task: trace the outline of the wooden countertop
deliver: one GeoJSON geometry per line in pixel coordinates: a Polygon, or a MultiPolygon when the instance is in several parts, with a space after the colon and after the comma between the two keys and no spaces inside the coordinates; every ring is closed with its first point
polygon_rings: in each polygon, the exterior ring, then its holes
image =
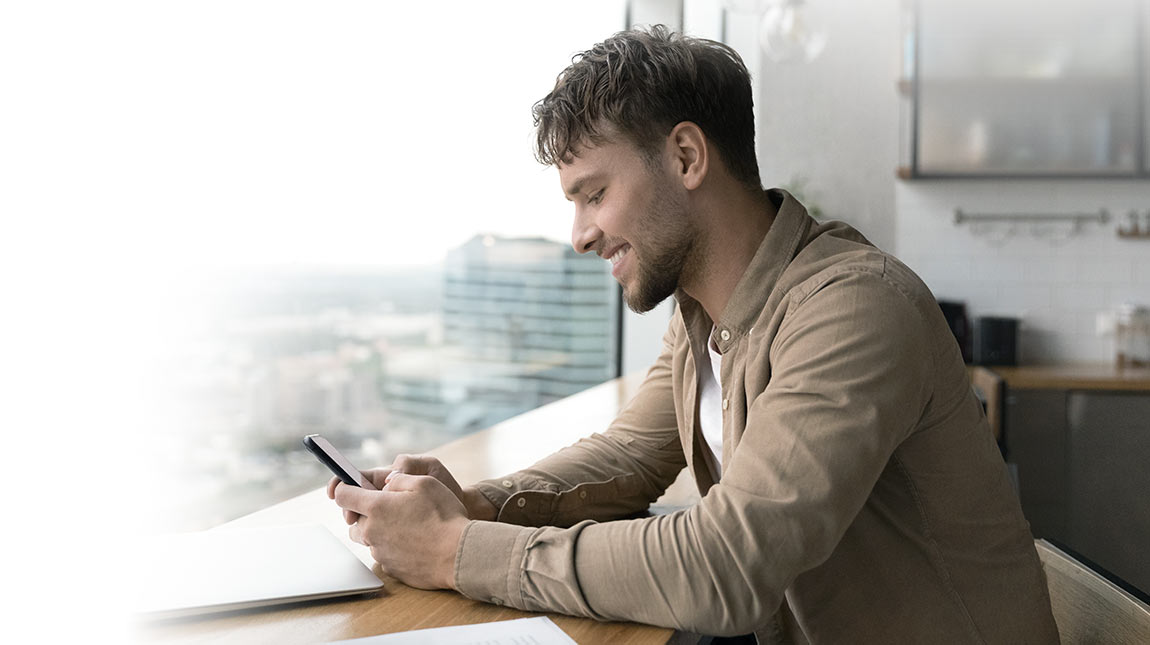
{"type": "MultiPolygon", "coordinates": [[[[351,542],[338,510],[321,488],[227,523],[225,527],[262,527],[306,522],[324,525],[385,582],[384,590],[371,595],[141,624],[136,635],[143,642],[236,644],[243,643],[313,643],[425,628],[513,619],[534,615],[517,610],[473,601],[453,591],[425,591],[408,587],[384,573],[374,561],[366,547],[351,542]]],[[[614,380],[459,439],[427,453],[438,457],[464,485],[518,470],[591,433],[603,431],[642,383],[643,373],[614,380]]],[[[698,640],[697,636],[653,626],[618,622],[606,623],[556,614],[545,614],[577,642],[647,645],[698,640]]],[[[692,504],[699,498],[693,479],[685,468],[679,478],[651,510],[657,512],[692,504]]]]}
{"type": "Polygon", "coordinates": [[[988,368],[1001,377],[1009,388],[1018,389],[1056,389],[1134,391],[1150,392],[1150,368],[1119,368],[1112,364],[1066,364],[1062,365],[1014,367],[992,367],[988,368]]]}

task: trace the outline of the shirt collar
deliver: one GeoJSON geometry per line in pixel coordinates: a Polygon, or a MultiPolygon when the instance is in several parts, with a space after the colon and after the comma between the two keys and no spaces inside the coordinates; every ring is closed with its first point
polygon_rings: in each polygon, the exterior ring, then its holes
{"type": "MultiPolygon", "coordinates": [[[[719,320],[714,323],[713,339],[723,353],[746,333],[759,317],[781,274],[798,252],[813,223],[804,206],[789,193],[781,189],[771,189],[766,193],[778,210],[775,218],[763,240],[738,283],[719,320]]],[[[705,339],[712,324],[703,307],[679,288],[674,295],[682,311],[684,322],[688,329],[695,332],[692,336],[705,339]]]]}

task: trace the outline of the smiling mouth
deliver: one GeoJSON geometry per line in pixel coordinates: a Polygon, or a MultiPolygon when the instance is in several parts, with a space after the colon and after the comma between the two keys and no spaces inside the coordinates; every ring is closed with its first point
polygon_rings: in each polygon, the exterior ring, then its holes
{"type": "Polygon", "coordinates": [[[631,249],[630,244],[625,244],[619,248],[609,259],[613,267],[616,267],[624,258],[631,249]]]}

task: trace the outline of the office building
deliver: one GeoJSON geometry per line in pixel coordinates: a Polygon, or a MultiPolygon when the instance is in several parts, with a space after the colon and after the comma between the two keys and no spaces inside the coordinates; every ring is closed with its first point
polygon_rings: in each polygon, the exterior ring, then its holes
{"type": "Polygon", "coordinates": [[[579,255],[566,244],[538,238],[508,238],[479,234],[447,255],[444,270],[443,326],[444,344],[436,357],[424,355],[422,359],[396,361],[385,373],[386,404],[399,425],[436,426],[452,435],[475,430],[590,387],[615,376],[617,292],[607,263],[593,255],[579,255]],[[430,390],[438,384],[438,397],[430,390]],[[417,391],[419,402],[411,400],[417,391]]]}

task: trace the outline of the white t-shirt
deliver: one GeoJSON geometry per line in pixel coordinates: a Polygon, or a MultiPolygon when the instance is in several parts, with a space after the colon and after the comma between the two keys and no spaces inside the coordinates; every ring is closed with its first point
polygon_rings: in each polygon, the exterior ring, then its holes
{"type": "Polygon", "coordinates": [[[722,393],[720,376],[722,356],[714,345],[712,339],[708,337],[708,353],[700,357],[699,374],[699,421],[706,445],[709,449],[708,461],[716,482],[720,480],[723,439],[723,428],[722,393]]]}

